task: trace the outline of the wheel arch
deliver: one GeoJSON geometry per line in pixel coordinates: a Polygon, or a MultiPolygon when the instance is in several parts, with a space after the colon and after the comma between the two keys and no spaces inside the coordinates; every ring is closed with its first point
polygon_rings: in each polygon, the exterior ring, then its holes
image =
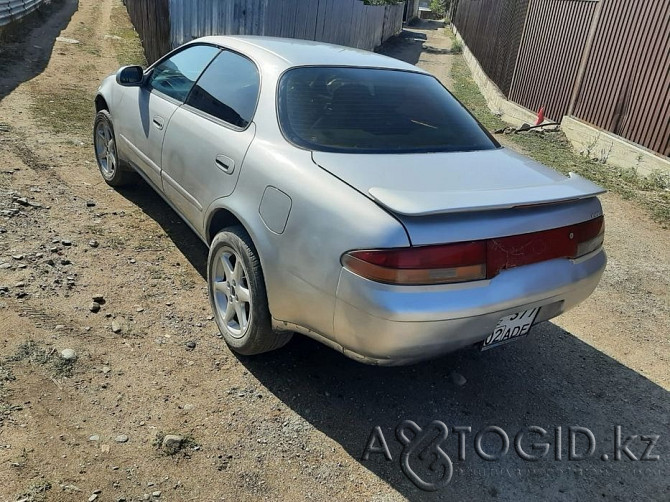
{"type": "Polygon", "coordinates": [[[223,207],[220,207],[213,210],[210,214],[207,221],[205,231],[206,242],[209,245],[215,237],[222,229],[233,226],[241,226],[247,232],[255,246],[255,243],[251,232],[250,232],[248,227],[237,215],[227,208],[223,207]]]}
{"type": "Polygon", "coordinates": [[[243,219],[233,210],[226,206],[220,206],[212,209],[206,221],[204,232],[204,236],[209,247],[213,240],[218,233],[225,228],[235,226],[239,226],[244,229],[251,242],[260,262],[263,278],[265,284],[268,297],[268,303],[271,311],[272,300],[270,292],[268,289],[268,271],[266,260],[273,260],[272,256],[268,257],[267,255],[272,253],[268,248],[263,236],[257,233],[259,229],[255,228],[243,219]]]}
{"type": "Polygon", "coordinates": [[[109,105],[108,104],[105,98],[100,94],[98,94],[95,99],[95,110],[97,114],[100,110],[105,110],[110,111],[109,105]]]}

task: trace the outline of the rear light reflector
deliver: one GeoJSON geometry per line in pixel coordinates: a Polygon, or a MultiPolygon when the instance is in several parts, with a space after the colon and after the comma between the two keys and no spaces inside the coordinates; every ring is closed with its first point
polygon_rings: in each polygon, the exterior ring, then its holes
{"type": "Polygon", "coordinates": [[[604,236],[604,220],[602,216],[583,223],[544,231],[479,241],[419,247],[352,251],[342,256],[342,263],[345,268],[365,278],[382,283],[409,285],[423,285],[465,282],[493,278],[505,269],[560,258],[579,258],[602,247],[604,236]]]}
{"type": "Polygon", "coordinates": [[[436,284],[477,280],[486,278],[486,246],[484,241],[442,245],[395,249],[354,251],[343,255],[342,262],[345,267],[355,273],[369,279],[380,282],[398,284],[436,284]]]}

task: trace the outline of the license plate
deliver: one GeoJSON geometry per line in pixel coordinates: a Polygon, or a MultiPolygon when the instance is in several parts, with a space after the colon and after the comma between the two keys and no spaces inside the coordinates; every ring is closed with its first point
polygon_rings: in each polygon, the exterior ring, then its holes
{"type": "Polygon", "coordinates": [[[498,323],[492,334],[487,337],[482,344],[481,350],[486,350],[503,344],[524,336],[528,334],[533,323],[541,307],[536,308],[513,314],[502,318],[498,323]]]}

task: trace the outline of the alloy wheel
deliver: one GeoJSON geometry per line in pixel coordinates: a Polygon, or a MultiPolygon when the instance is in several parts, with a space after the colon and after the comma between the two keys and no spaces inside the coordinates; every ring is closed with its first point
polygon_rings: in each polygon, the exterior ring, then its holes
{"type": "Polygon", "coordinates": [[[214,261],[213,273],[211,277],[216,313],[221,323],[232,337],[237,338],[243,337],[249,326],[251,318],[251,291],[249,287],[248,274],[242,258],[230,247],[224,246],[218,252],[214,261]]]}
{"type": "Polygon", "coordinates": [[[115,174],[117,167],[117,156],[114,135],[110,126],[107,122],[102,121],[98,123],[95,133],[95,148],[97,160],[103,175],[107,179],[111,179],[115,174]]]}

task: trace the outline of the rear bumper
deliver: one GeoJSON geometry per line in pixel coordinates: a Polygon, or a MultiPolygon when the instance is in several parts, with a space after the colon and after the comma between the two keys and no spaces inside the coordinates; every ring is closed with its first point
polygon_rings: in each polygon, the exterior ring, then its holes
{"type": "Polygon", "coordinates": [[[338,287],[334,322],[335,342],[342,347],[346,355],[367,363],[388,365],[409,363],[428,358],[482,341],[492,332],[501,317],[535,307],[542,307],[534,323],[550,319],[568,310],[586,299],[598,285],[606,264],[606,255],[602,249],[578,260],[559,259],[506,270],[491,280],[463,284],[432,286],[392,286],[369,281],[343,268],[338,287]]]}

